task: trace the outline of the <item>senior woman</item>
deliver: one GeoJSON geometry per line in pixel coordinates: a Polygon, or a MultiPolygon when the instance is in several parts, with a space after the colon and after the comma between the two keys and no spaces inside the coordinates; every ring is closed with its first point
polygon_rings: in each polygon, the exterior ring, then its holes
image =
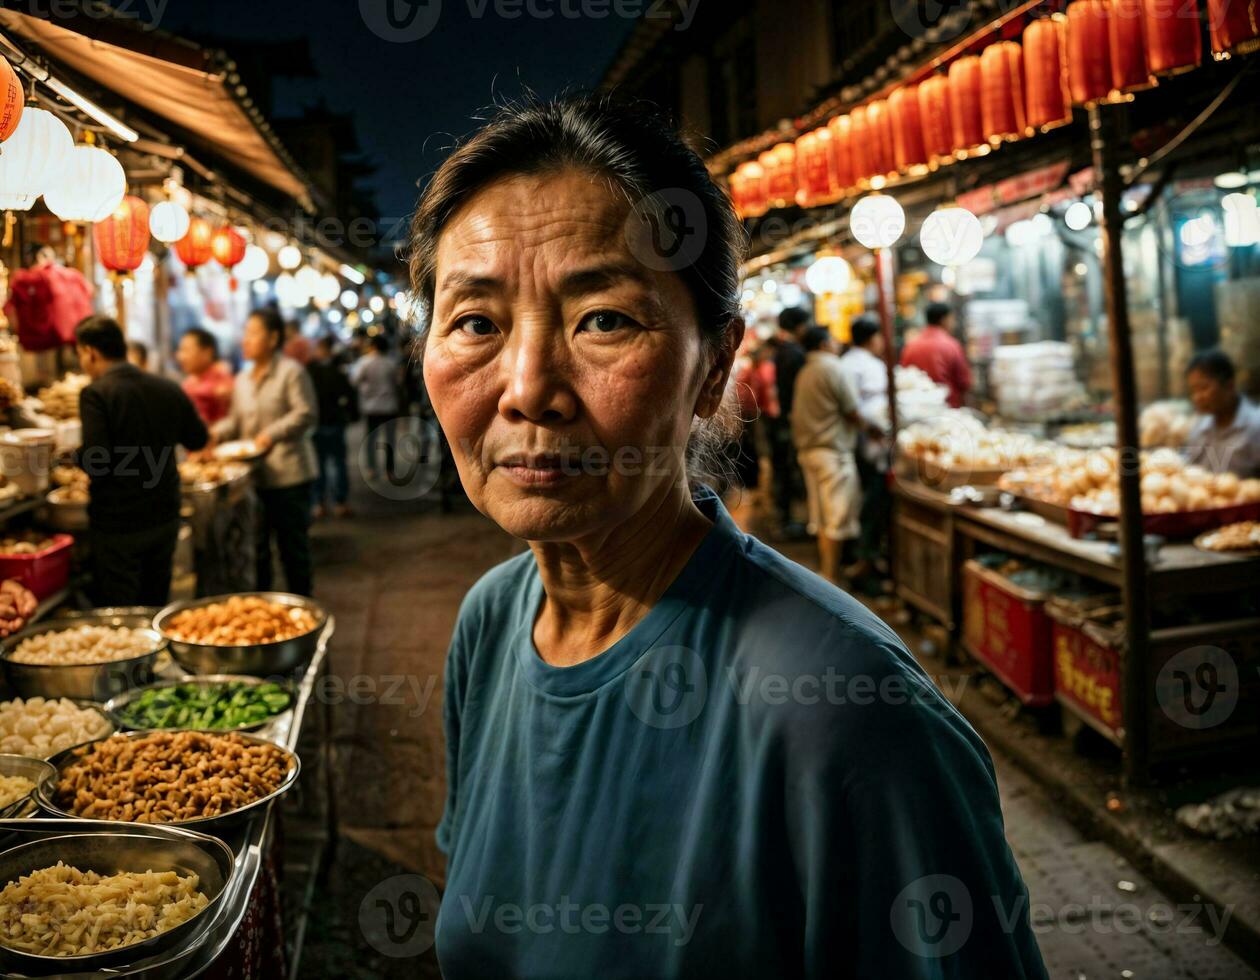
{"type": "Polygon", "coordinates": [[[841,591],[738,530],[716,495],[688,475],[688,460],[724,426],[728,374],[743,331],[737,304],[741,233],[731,207],[696,155],[650,112],[608,101],[579,97],[506,109],[446,159],[421,199],[412,227],[411,284],[430,310],[422,370],[468,496],[483,514],[528,544],[528,551],[485,574],[462,603],[446,667],[445,702],[449,786],[438,842],[448,856],[447,886],[436,925],[437,952],[446,978],[523,977],[1046,977],[1028,919],[1027,894],[1006,842],[991,761],[981,740],[916,665],[892,631],[841,591]]]}

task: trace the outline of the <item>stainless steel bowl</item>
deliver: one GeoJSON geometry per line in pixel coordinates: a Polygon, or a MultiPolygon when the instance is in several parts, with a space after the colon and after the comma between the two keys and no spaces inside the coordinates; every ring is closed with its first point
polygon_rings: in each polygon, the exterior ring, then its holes
{"type": "Polygon", "coordinates": [[[120,730],[148,731],[177,729],[158,729],[136,726],[125,719],[122,713],[127,706],[146,692],[188,684],[203,686],[232,683],[250,686],[275,683],[283,687],[289,698],[288,706],[282,711],[256,724],[213,730],[223,733],[235,731],[255,731],[264,727],[293,707],[294,697],[291,685],[282,679],[273,679],[244,675],[217,674],[200,676],[188,675],[176,680],[165,680],[140,688],[136,688],[115,697],[106,704],[104,709],[111,722],[120,730]]]}
{"type": "MultiPolygon", "coordinates": [[[[13,754],[0,754],[0,776],[12,777],[19,776],[29,780],[37,787],[46,780],[57,776],[57,769],[46,761],[13,754]]],[[[34,790],[32,792],[0,808],[0,819],[10,818],[24,811],[32,798],[34,790]]]]}
{"type": "Polygon", "coordinates": [[[171,653],[182,668],[194,674],[245,674],[266,677],[286,674],[310,660],[316,651],[321,633],[327,621],[327,614],[323,607],[309,598],[281,592],[253,592],[236,594],[245,597],[257,597],[286,606],[310,609],[316,620],[316,626],[306,634],[273,643],[233,646],[192,643],[169,636],[165,628],[172,617],[181,611],[226,601],[231,594],[173,603],[162,610],[153,618],[153,626],[168,640],[171,653]]]}
{"type": "MultiPolygon", "coordinates": [[[[222,815],[210,816],[159,824],[164,827],[191,828],[202,832],[235,826],[244,821],[256,811],[288,792],[295,785],[300,773],[300,760],[295,753],[271,740],[244,733],[232,733],[245,740],[259,744],[271,745],[279,749],[288,759],[288,771],[278,787],[266,796],[222,815]]],[[[59,806],[56,801],[57,784],[64,769],[103,738],[58,752],[48,760],[57,769],[58,777],[38,785],[34,796],[41,808],[57,816],[73,819],[98,819],[89,816],[72,813],[59,806]]],[[[136,731],[114,736],[133,740],[155,734],[151,732],[136,731]]],[[[204,732],[210,735],[222,736],[230,733],[218,732],[204,732]]]]}
{"type": "Polygon", "coordinates": [[[152,682],[159,667],[158,661],[168,645],[167,639],[153,627],[148,615],[119,610],[102,609],[83,614],[43,621],[7,638],[0,646],[0,661],[7,681],[18,695],[25,698],[40,696],[48,698],[68,697],[73,699],[103,702],[126,690],[152,682]],[[148,653],[124,660],[93,664],[57,666],[19,663],[10,659],[11,652],[26,638],[85,625],[123,627],[146,630],[152,635],[153,649],[148,653]]]}
{"type": "Polygon", "coordinates": [[[160,836],[113,832],[53,836],[22,844],[0,853],[0,889],[22,876],[61,862],[79,869],[106,875],[123,872],[176,871],[182,875],[197,874],[199,889],[208,897],[208,904],[187,921],[152,938],[109,951],[73,956],[49,956],[30,954],[0,945],[0,966],[36,975],[86,974],[108,966],[151,956],[185,942],[213,912],[233,873],[236,862],[232,851],[224,842],[204,834],[183,832],[160,836]]]}

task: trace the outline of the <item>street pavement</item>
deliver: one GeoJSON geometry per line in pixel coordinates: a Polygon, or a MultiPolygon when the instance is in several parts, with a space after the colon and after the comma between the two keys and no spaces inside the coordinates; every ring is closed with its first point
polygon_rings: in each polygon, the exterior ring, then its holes
{"type": "MultiPolygon", "coordinates": [[[[444,754],[441,725],[441,678],[446,647],[462,596],[484,571],[523,548],[461,501],[448,515],[431,501],[385,499],[355,479],[353,519],[323,521],[315,527],[316,593],[337,615],[330,677],[319,694],[333,744],[331,794],[305,772],[301,800],[286,812],[289,861],[304,870],[331,795],[339,836],[323,876],[313,883],[303,874],[290,874],[285,883],[292,938],[302,927],[301,978],[410,978],[439,976],[431,950],[425,950],[429,881],[440,887],[444,877],[443,859],[432,841],[444,799],[444,754]],[[418,929],[403,930],[408,916],[421,921],[418,929]]],[[[1050,796],[1010,760],[994,754],[1008,836],[1030,892],[1030,914],[1053,980],[1241,980],[1260,976],[1219,941],[1222,925],[1192,901],[1178,902],[1155,887],[1106,844],[1079,831],[1062,816],[1050,796]]],[[[808,549],[795,548],[791,556],[808,561],[808,549]]]]}

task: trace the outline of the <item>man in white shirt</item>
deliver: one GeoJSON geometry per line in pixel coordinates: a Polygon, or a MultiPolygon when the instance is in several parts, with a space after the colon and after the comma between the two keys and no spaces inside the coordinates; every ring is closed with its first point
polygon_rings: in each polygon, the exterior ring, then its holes
{"type": "Polygon", "coordinates": [[[884,544],[891,511],[891,496],[887,487],[888,443],[882,436],[887,417],[887,367],[883,358],[884,346],[879,324],[873,317],[859,316],[851,324],[851,347],[841,358],[840,363],[858,399],[858,412],[863,424],[863,431],[856,456],[857,468],[862,490],[861,529],[857,547],[858,563],[846,569],[846,574],[854,580],[870,573],[875,564],[885,559],[884,544]]]}
{"type": "Polygon", "coordinates": [[[817,528],[821,575],[837,583],[845,545],[858,537],[859,529],[860,492],[854,455],[860,422],[856,395],[836,353],[836,342],[825,327],[811,327],[802,337],[807,360],[795,379],[791,426],[793,441],[805,476],[810,524],[817,528]]]}
{"type": "Polygon", "coordinates": [[[1231,472],[1243,479],[1260,477],[1260,407],[1237,391],[1234,363],[1222,350],[1212,349],[1195,354],[1187,369],[1187,386],[1196,411],[1202,415],[1188,435],[1185,450],[1189,462],[1201,465],[1215,473],[1231,472]]]}

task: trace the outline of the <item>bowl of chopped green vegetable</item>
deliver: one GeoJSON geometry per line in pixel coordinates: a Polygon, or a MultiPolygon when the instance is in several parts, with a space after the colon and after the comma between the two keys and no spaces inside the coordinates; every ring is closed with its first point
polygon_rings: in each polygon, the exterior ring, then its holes
{"type": "Polygon", "coordinates": [[[286,684],[245,675],[190,675],[178,680],[164,681],[128,691],[115,697],[104,706],[107,714],[120,729],[145,731],[190,729],[222,732],[256,730],[291,708],[294,696],[286,684]]]}

